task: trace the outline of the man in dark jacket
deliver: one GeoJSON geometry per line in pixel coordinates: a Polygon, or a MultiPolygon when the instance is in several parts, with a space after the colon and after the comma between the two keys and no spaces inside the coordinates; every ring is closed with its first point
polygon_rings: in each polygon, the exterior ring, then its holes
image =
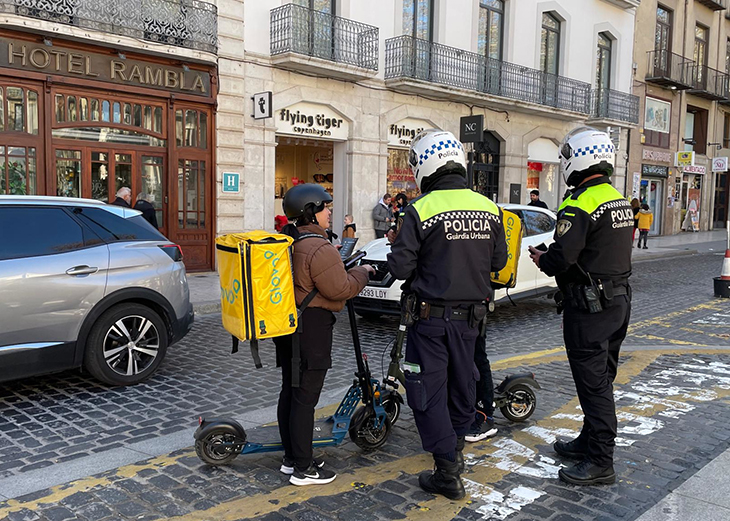
{"type": "MultiPolygon", "coordinates": [[[[492,299],[490,272],[502,269],[507,261],[507,249],[501,211],[493,201],[466,187],[466,160],[462,144],[449,132],[432,129],[419,134],[412,142],[409,162],[417,184],[423,195],[410,203],[399,220],[399,228],[388,257],[388,266],[395,279],[406,280],[406,290],[415,294],[419,319],[408,331],[405,371],[407,397],[425,450],[433,454],[437,471],[421,473],[418,484],[427,492],[441,494],[450,499],[462,499],[466,493],[459,475],[463,472],[463,450],[465,437],[475,418],[475,383],[478,371],[474,363],[475,347],[487,309],[483,301],[492,299]]],[[[396,232],[389,232],[390,239],[396,232]]]]}
{"type": "Polygon", "coordinates": [[[159,229],[158,222],[156,216],[156,209],[150,201],[153,197],[143,192],[138,194],[134,209],[141,211],[143,216],[155,229],[159,229]]]}
{"type": "Polygon", "coordinates": [[[532,190],[530,193],[530,198],[531,200],[529,204],[528,202],[528,206],[534,206],[546,209],[548,209],[548,207],[546,203],[540,200],[539,194],[539,190],[532,190]]]}
{"type": "Polygon", "coordinates": [[[122,187],[117,191],[116,195],[116,199],[110,203],[110,204],[128,208],[131,208],[132,193],[130,187],[122,187]]]}

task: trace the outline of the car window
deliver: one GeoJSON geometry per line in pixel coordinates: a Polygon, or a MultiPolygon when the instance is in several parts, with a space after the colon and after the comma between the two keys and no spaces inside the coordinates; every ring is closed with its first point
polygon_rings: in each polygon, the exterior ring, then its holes
{"type": "Polygon", "coordinates": [[[523,211],[523,216],[522,216],[525,232],[525,236],[532,236],[547,233],[552,233],[555,227],[555,220],[545,213],[533,211],[523,211]]]}
{"type": "Polygon", "coordinates": [[[5,206],[0,208],[0,260],[39,256],[63,253],[85,248],[84,236],[81,226],[61,208],[45,207],[17,207],[5,206]]]}
{"type": "Polygon", "coordinates": [[[109,242],[120,241],[154,241],[167,240],[164,236],[152,227],[140,214],[127,219],[105,210],[101,208],[94,208],[78,207],[74,209],[74,213],[96,233],[105,240],[109,242]]]}

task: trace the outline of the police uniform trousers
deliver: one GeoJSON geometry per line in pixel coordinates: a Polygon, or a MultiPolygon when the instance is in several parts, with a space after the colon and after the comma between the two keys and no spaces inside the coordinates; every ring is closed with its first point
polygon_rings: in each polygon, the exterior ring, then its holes
{"type": "Polygon", "coordinates": [[[478,374],[474,361],[475,346],[479,328],[469,326],[468,320],[450,320],[450,309],[446,308],[445,318],[420,319],[408,331],[406,361],[420,366],[420,373],[406,373],[406,391],[408,404],[412,410],[424,451],[442,455],[454,453],[456,445],[456,437],[467,433],[475,417],[475,386],[478,374]]]}
{"type": "Polygon", "coordinates": [[[600,466],[608,466],[612,464],[617,430],[617,422],[613,391],[613,384],[617,371],[620,347],[627,333],[630,317],[631,305],[629,296],[621,295],[613,298],[603,311],[593,314],[567,306],[564,311],[564,338],[567,354],[579,399],[584,415],[584,424],[578,439],[582,447],[586,448],[591,461],[600,466]]]}
{"type": "Polygon", "coordinates": [[[301,366],[299,387],[292,387],[292,335],[275,338],[277,364],[282,370],[282,384],[277,411],[279,430],[286,457],[292,460],[298,469],[306,471],[313,459],[313,452],[312,448],[315,408],[318,402],[327,371],[331,366],[332,335],[335,318],[333,312],[320,308],[306,308],[301,317],[300,350],[301,366]]]}

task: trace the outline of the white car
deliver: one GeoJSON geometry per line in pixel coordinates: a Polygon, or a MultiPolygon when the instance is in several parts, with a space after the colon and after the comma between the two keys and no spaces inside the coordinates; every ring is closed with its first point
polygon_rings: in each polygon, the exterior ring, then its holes
{"type": "MultiPolygon", "coordinates": [[[[511,204],[499,204],[502,208],[515,213],[521,218],[524,230],[521,252],[518,266],[517,283],[515,287],[509,290],[509,296],[514,299],[531,297],[556,291],[555,278],[547,276],[538,269],[531,260],[527,251],[528,245],[536,246],[543,243],[547,246],[552,243],[556,222],[556,215],[548,210],[532,206],[511,204]]],[[[369,264],[376,268],[376,272],[371,278],[369,283],[354,300],[355,311],[363,317],[376,317],[383,314],[399,315],[402,281],[394,279],[387,267],[387,256],[391,249],[387,238],[372,240],[363,249],[367,254],[360,264],[369,264]]],[[[507,300],[507,289],[495,290],[495,302],[507,300]]]]}

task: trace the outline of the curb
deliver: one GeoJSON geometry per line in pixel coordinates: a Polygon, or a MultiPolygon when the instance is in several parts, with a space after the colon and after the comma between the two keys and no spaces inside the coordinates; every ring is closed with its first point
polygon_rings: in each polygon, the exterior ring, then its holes
{"type": "Polygon", "coordinates": [[[211,301],[193,302],[193,308],[195,316],[200,316],[217,313],[221,312],[221,304],[219,300],[217,301],[211,301]]]}

